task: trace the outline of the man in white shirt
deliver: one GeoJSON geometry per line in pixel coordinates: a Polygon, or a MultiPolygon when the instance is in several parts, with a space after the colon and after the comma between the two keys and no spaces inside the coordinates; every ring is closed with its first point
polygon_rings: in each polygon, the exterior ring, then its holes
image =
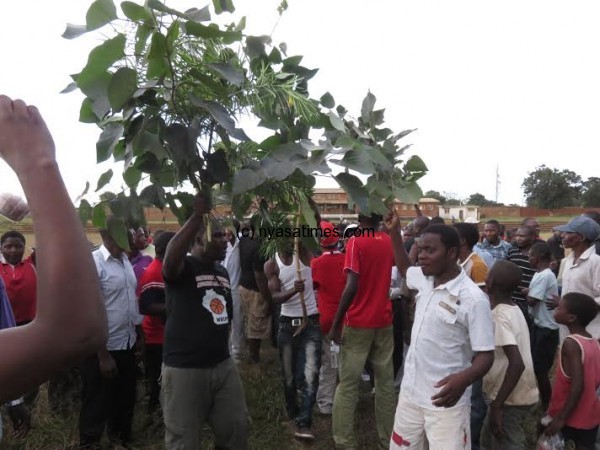
{"type": "Polygon", "coordinates": [[[139,313],[136,292],[137,281],[131,264],[124,249],[120,248],[108,231],[115,219],[110,217],[106,229],[100,231],[103,243],[92,255],[95,262],[108,320],[108,340],[105,348],[83,362],[81,374],[83,384],[82,403],[79,420],[80,446],[84,448],[98,448],[104,429],[108,425],[108,438],[115,444],[126,446],[130,442],[136,390],[136,375],[135,346],[137,335],[136,327],[141,324],[143,317],[139,313]]]}
{"type": "Polygon", "coordinates": [[[454,228],[444,225],[435,225],[427,228],[418,243],[419,251],[418,261],[419,267],[410,267],[408,256],[404,248],[399,228],[399,219],[393,216],[386,223],[393,241],[396,264],[404,277],[409,288],[416,291],[416,312],[396,414],[390,449],[421,449],[425,447],[425,437],[431,450],[446,450],[470,448],[470,385],[485,375],[493,364],[494,339],[492,317],[489,303],[484,293],[466,275],[457,262],[460,240],[454,228]]]}

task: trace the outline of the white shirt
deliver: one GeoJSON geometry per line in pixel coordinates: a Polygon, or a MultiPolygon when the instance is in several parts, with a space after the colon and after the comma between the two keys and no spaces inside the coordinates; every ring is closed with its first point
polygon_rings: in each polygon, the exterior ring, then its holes
{"type": "Polygon", "coordinates": [[[234,245],[227,241],[227,251],[225,259],[222,264],[228,272],[230,280],[230,285],[232,290],[239,288],[239,283],[241,275],[240,255],[239,248],[239,239],[236,239],[234,245]]]}
{"type": "Polygon", "coordinates": [[[553,317],[553,311],[548,309],[546,301],[551,300],[553,296],[558,295],[558,287],[555,274],[548,268],[535,273],[530,283],[528,296],[537,300],[534,306],[529,306],[529,312],[533,318],[535,325],[542,328],[557,330],[558,326],[553,317]]]}
{"type": "MultiPolygon", "coordinates": [[[[318,314],[315,293],[313,288],[312,273],[311,268],[306,266],[300,260],[301,276],[305,284],[304,297],[305,305],[307,309],[307,314],[310,315],[318,314]]],[[[292,289],[297,278],[295,261],[289,266],[283,263],[277,253],[275,258],[279,269],[279,278],[281,285],[281,290],[286,291],[292,289]]],[[[281,315],[287,317],[302,317],[303,315],[300,297],[299,293],[292,296],[288,301],[281,304],[281,315]]]]}
{"type": "MultiPolygon", "coordinates": [[[[493,351],[495,347],[492,315],[489,302],[486,296],[481,290],[463,271],[455,278],[444,284],[434,288],[434,279],[423,275],[421,268],[412,267],[408,269],[406,280],[409,288],[417,291],[415,317],[411,335],[411,342],[406,359],[401,391],[411,401],[420,407],[432,410],[444,409],[433,406],[431,397],[442,389],[434,388],[435,384],[446,376],[462,371],[470,366],[475,352],[493,351]]],[[[470,404],[471,388],[469,387],[455,406],[464,406],[470,404]]]]}
{"type": "MultiPolygon", "coordinates": [[[[590,296],[594,298],[596,303],[600,305],[600,257],[596,254],[594,245],[591,245],[578,259],[575,264],[573,252],[562,260],[559,276],[559,283],[562,287],[561,296],[571,292],[579,292],[590,296]]],[[[600,339],[600,315],[596,315],[596,318],[585,329],[596,339],[600,339]]]]}
{"type": "Polygon", "coordinates": [[[136,291],[137,281],[131,264],[126,254],[122,253],[120,259],[112,257],[103,244],[97,250],[92,253],[99,277],[100,285],[108,320],[108,341],[105,349],[110,351],[131,349],[136,340],[135,326],[141,324],[143,317],[139,312],[136,291]]]}

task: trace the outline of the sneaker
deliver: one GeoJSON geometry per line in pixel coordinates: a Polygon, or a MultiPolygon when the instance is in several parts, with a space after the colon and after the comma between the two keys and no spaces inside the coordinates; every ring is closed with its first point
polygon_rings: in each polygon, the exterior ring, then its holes
{"type": "Polygon", "coordinates": [[[298,427],[295,433],[294,434],[295,437],[302,439],[307,439],[312,440],[316,438],[309,427],[298,427]]]}

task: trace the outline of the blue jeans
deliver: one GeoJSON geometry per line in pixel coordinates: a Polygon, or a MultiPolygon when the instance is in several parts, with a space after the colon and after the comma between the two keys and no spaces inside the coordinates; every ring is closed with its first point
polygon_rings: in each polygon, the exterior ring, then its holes
{"type": "Polygon", "coordinates": [[[307,326],[296,337],[294,334],[298,328],[292,325],[286,317],[281,317],[279,324],[278,339],[279,356],[281,361],[286,409],[290,419],[294,419],[298,427],[310,427],[312,423],[312,411],[315,403],[321,362],[322,336],[318,318],[310,318],[307,326]],[[298,390],[300,390],[300,404],[298,404],[298,390]]]}
{"type": "Polygon", "coordinates": [[[482,389],[482,377],[472,384],[471,407],[471,422],[470,426],[471,430],[471,450],[480,450],[480,438],[485,418],[486,418],[488,406],[485,402],[482,389]]]}

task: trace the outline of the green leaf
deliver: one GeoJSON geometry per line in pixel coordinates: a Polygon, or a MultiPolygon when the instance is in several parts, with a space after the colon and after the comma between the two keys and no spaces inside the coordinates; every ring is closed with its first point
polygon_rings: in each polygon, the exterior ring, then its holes
{"type": "Polygon", "coordinates": [[[326,92],[320,99],[321,104],[326,108],[330,109],[334,107],[335,106],[335,102],[333,96],[328,92],[326,92]]]}
{"type": "Polygon", "coordinates": [[[211,185],[218,183],[225,183],[229,181],[230,177],[230,168],[227,160],[227,156],[224,150],[220,149],[205,156],[206,164],[206,168],[203,172],[201,177],[203,182],[206,182],[211,185]]]}
{"type": "Polygon", "coordinates": [[[129,251],[129,232],[124,222],[121,218],[115,218],[108,223],[108,230],[110,235],[118,246],[125,251],[129,251]]]}
{"type": "Polygon", "coordinates": [[[213,24],[206,26],[196,22],[189,21],[185,23],[184,30],[189,35],[210,39],[222,39],[225,44],[229,44],[241,40],[242,36],[241,32],[229,31],[224,31],[218,28],[217,24],[213,24]]]}
{"type": "Polygon", "coordinates": [[[151,205],[157,207],[162,210],[166,207],[165,189],[161,185],[153,184],[143,189],[140,195],[140,201],[144,204],[151,205]]]}
{"type": "Polygon", "coordinates": [[[260,58],[258,57],[266,56],[265,43],[271,38],[263,36],[246,36],[246,45],[245,50],[250,59],[260,58]]]}
{"type": "Polygon", "coordinates": [[[334,113],[331,110],[328,115],[332,126],[339,131],[344,132],[346,131],[344,123],[342,119],[334,113]]]}
{"type": "Polygon", "coordinates": [[[307,225],[311,228],[316,228],[317,224],[314,210],[310,206],[309,202],[305,196],[300,196],[299,200],[301,213],[307,225]]]}
{"type": "Polygon", "coordinates": [[[303,58],[303,56],[299,55],[295,56],[289,57],[282,61],[284,68],[289,69],[290,67],[297,66],[299,65],[303,58]]]}
{"type": "Polygon", "coordinates": [[[117,19],[116,8],[112,0],[95,0],[88,10],[86,16],[86,28],[88,32],[99,28],[107,24],[116,19],[117,19]]]}
{"type": "Polygon", "coordinates": [[[136,32],[135,39],[134,54],[137,56],[141,56],[146,52],[144,52],[148,38],[152,33],[154,31],[153,27],[148,26],[144,25],[139,25],[136,32]]]}
{"type": "Polygon", "coordinates": [[[86,92],[86,88],[97,79],[105,77],[106,70],[112,66],[117,61],[125,57],[124,48],[125,50],[126,37],[122,34],[118,34],[117,36],[104,42],[92,50],[89,55],[87,63],[81,72],[77,77],[76,82],[85,95],[91,96],[86,92]]]}
{"type": "Polygon", "coordinates": [[[407,183],[404,187],[395,189],[393,190],[394,196],[402,202],[408,204],[418,204],[421,197],[422,199],[423,194],[421,189],[416,183],[412,182],[413,183],[407,183]]]}
{"type": "Polygon", "coordinates": [[[80,36],[84,34],[88,31],[85,25],[67,24],[66,28],[62,35],[63,38],[68,39],[73,39],[80,36]]]}
{"type": "Polygon", "coordinates": [[[173,15],[181,18],[185,18],[185,14],[179,11],[172,8],[167,7],[162,1],[158,0],[147,0],[147,6],[156,11],[158,11],[173,15]]]}
{"type": "Polygon", "coordinates": [[[296,169],[296,167],[288,161],[280,161],[271,157],[267,157],[261,160],[261,165],[264,170],[264,172],[269,179],[273,179],[278,181],[282,181],[291,175],[296,169]]]}
{"type": "MultiPolygon", "coordinates": [[[[200,9],[196,8],[192,8],[186,11],[185,12],[185,16],[190,20],[196,22],[210,21],[211,19],[210,9],[209,9],[208,5],[200,9]]],[[[240,29],[235,31],[241,31],[240,29]]]]}
{"type": "Polygon", "coordinates": [[[417,130],[418,129],[407,129],[409,130],[405,130],[395,136],[394,139],[395,141],[400,139],[413,132],[417,130]]]}
{"type": "Polygon", "coordinates": [[[108,98],[114,113],[120,111],[128,100],[130,99],[137,89],[137,72],[133,69],[124,67],[117,70],[114,74],[108,86],[108,98]]]}
{"type": "Polygon", "coordinates": [[[406,163],[404,167],[404,170],[410,172],[427,172],[428,168],[420,157],[416,155],[413,155],[406,163]]]}
{"type": "Polygon", "coordinates": [[[213,5],[215,9],[216,14],[220,14],[224,12],[234,13],[235,9],[232,0],[213,0],[213,5]]]}
{"type": "Polygon", "coordinates": [[[168,50],[166,37],[157,31],[153,33],[151,41],[150,48],[148,55],[148,61],[147,76],[149,79],[162,77],[168,72],[168,63],[166,59],[168,50]]]}
{"type": "Polygon", "coordinates": [[[121,3],[121,8],[126,17],[135,22],[140,21],[147,21],[152,22],[154,19],[152,14],[149,10],[142,6],[130,1],[125,1],[121,3]]]}
{"type": "Polygon", "coordinates": [[[233,195],[239,195],[251,190],[263,183],[268,179],[262,169],[255,170],[247,168],[244,168],[234,174],[232,192],[233,195]]]}
{"type": "Polygon", "coordinates": [[[226,109],[221,105],[215,102],[209,101],[205,101],[194,95],[190,95],[191,102],[196,106],[200,107],[208,111],[211,115],[227,132],[233,138],[243,141],[250,140],[242,129],[235,127],[235,122],[226,109]]]}
{"type": "Polygon", "coordinates": [[[113,122],[107,125],[103,130],[96,145],[97,155],[97,162],[99,163],[107,160],[110,156],[115,146],[123,134],[124,128],[122,124],[113,122]]]}
{"type": "Polygon", "coordinates": [[[126,183],[128,187],[132,188],[137,186],[141,179],[142,172],[135,167],[131,165],[123,174],[123,178],[126,183]]]}
{"type": "Polygon", "coordinates": [[[92,219],[92,212],[93,210],[90,204],[87,200],[82,200],[80,203],[78,210],[78,213],[81,221],[84,226],[87,224],[88,220],[92,219]]]}
{"type": "Polygon", "coordinates": [[[59,92],[62,94],[71,92],[77,89],[78,87],[76,82],[71,82],[62,90],[59,92]]]}
{"type": "Polygon", "coordinates": [[[359,209],[359,211],[366,214],[368,211],[368,193],[359,178],[353,175],[345,173],[340,173],[334,177],[338,183],[348,195],[348,204],[351,209],[355,204],[359,209]]]}
{"type": "Polygon", "coordinates": [[[240,20],[239,22],[234,29],[234,31],[238,32],[242,32],[245,29],[246,25],[246,16],[243,16],[240,20]]]}
{"type": "Polygon", "coordinates": [[[369,91],[367,95],[363,100],[361,111],[361,119],[368,124],[370,115],[372,112],[376,101],[376,97],[369,91]]]}
{"type": "Polygon", "coordinates": [[[175,44],[180,34],[180,23],[178,20],[174,20],[168,29],[166,38],[167,44],[168,53],[170,54],[173,52],[175,44]]]}
{"type": "Polygon", "coordinates": [[[370,157],[366,151],[353,150],[351,149],[346,152],[342,160],[338,161],[339,164],[351,170],[354,170],[360,173],[365,174],[372,174],[375,170],[375,168],[370,157]]]}
{"type": "Polygon", "coordinates": [[[240,69],[236,68],[228,63],[213,63],[208,65],[218,73],[220,77],[224,79],[230,83],[236,86],[241,86],[244,80],[244,72],[240,69]]]}
{"type": "Polygon", "coordinates": [[[99,177],[96,189],[96,193],[97,192],[110,182],[111,178],[112,180],[113,173],[112,169],[109,169],[99,177]]]}
{"type": "Polygon", "coordinates": [[[95,114],[93,110],[93,102],[89,98],[85,98],[82,103],[80,110],[79,121],[83,123],[96,123],[100,120],[95,114]]]}
{"type": "Polygon", "coordinates": [[[95,205],[93,209],[92,218],[92,224],[96,227],[102,229],[106,229],[106,214],[105,207],[103,203],[98,203],[100,204],[95,205]]]}
{"type": "Polygon", "coordinates": [[[281,52],[275,47],[273,47],[268,57],[269,62],[272,64],[280,64],[282,61],[281,52]]]}

